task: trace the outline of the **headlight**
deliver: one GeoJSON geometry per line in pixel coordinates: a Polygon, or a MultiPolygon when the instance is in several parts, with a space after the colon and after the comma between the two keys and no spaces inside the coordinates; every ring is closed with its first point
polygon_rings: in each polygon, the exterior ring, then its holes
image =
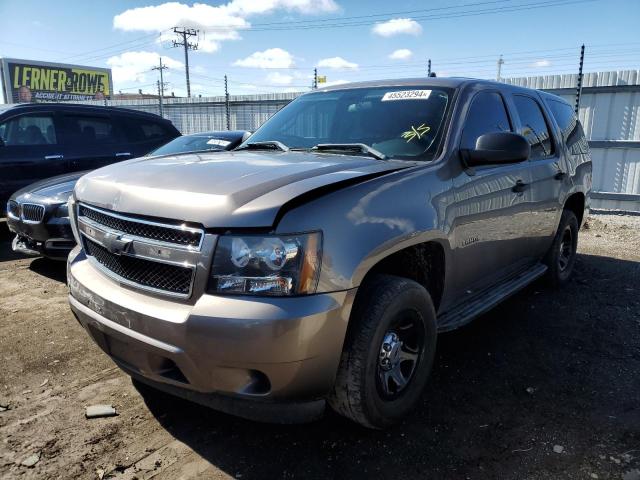
{"type": "Polygon", "coordinates": [[[20,205],[16,202],[10,199],[7,203],[7,213],[8,217],[13,219],[15,220],[19,220],[21,214],[20,209],[20,205]]]}
{"type": "Polygon", "coordinates": [[[216,247],[209,286],[209,292],[217,294],[241,294],[279,296],[296,295],[314,293],[316,289],[320,267],[322,237],[320,232],[306,234],[285,236],[221,236],[216,247]]]}

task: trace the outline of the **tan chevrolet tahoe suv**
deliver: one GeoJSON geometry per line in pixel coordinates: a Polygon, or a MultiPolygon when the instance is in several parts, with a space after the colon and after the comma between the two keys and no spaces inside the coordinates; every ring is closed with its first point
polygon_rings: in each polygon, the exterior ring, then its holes
{"type": "Polygon", "coordinates": [[[592,171],[588,144],[570,105],[557,96],[488,81],[432,78],[351,84],[306,93],[282,109],[233,152],[199,153],[135,159],[92,172],[78,180],[69,209],[78,244],[68,260],[69,301],[74,314],[90,336],[124,370],[139,381],[227,412],[266,421],[299,422],[319,417],[327,404],[339,413],[367,427],[384,428],[405,415],[419,402],[434,360],[438,332],[460,327],[541,276],[556,287],[568,280],[574,265],[578,232],[588,205],[592,171]]]}

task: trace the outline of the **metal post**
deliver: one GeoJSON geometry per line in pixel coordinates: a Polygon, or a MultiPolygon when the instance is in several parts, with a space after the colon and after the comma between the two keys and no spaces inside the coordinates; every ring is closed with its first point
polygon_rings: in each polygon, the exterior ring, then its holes
{"type": "Polygon", "coordinates": [[[428,77],[431,77],[432,68],[431,65],[431,59],[428,59],[428,77]]]}
{"type": "Polygon", "coordinates": [[[579,113],[579,110],[582,90],[583,78],[583,69],[584,59],[585,47],[584,43],[581,47],[580,59],[576,93],[575,107],[575,111],[576,117],[579,113]]]}
{"type": "Polygon", "coordinates": [[[497,72],[496,81],[501,81],[501,72],[502,66],[504,63],[504,61],[502,56],[501,54],[497,62],[497,72]]]}
{"type": "Polygon", "coordinates": [[[224,78],[225,98],[226,120],[226,126],[227,130],[230,130],[230,110],[229,97],[228,86],[227,75],[225,74],[224,78]]]}

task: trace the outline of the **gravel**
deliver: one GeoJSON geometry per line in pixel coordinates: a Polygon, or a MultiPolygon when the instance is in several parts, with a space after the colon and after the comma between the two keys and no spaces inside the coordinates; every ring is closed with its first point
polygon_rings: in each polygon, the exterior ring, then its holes
{"type": "Polygon", "coordinates": [[[562,290],[551,290],[538,281],[468,326],[440,336],[435,370],[418,410],[398,426],[383,432],[365,430],[331,413],[314,424],[287,427],[260,424],[235,418],[135,385],[95,346],[68,310],[64,265],[41,259],[26,259],[10,252],[7,235],[0,242],[0,397],[10,409],[0,414],[0,478],[139,478],[169,479],[180,478],[306,478],[571,479],[590,478],[640,480],[640,237],[640,217],[592,215],[581,235],[574,279],[562,290]],[[80,414],[87,405],[117,405],[118,415],[105,421],[86,421],[80,414]],[[38,451],[41,459],[30,469],[19,464],[38,451]],[[554,446],[563,446],[562,454],[554,454],[554,446]]]}

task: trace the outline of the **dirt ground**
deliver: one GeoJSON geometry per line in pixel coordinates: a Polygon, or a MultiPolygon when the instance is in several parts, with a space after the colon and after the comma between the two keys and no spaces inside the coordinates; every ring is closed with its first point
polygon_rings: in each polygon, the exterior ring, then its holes
{"type": "Polygon", "coordinates": [[[0,478],[243,478],[344,478],[525,479],[556,478],[640,480],[640,217],[598,215],[590,218],[588,228],[581,232],[578,261],[572,282],[561,291],[553,291],[538,282],[463,329],[440,336],[434,374],[419,409],[402,424],[386,432],[367,431],[332,414],[313,424],[298,426],[263,425],[235,418],[133,385],[91,341],[72,316],[67,305],[64,264],[23,258],[11,253],[4,225],[0,225],[0,376],[0,478]],[[117,417],[88,420],[84,417],[86,405],[111,403],[118,411],[117,417]],[[20,464],[30,458],[37,461],[32,468],[20,464]]]}

